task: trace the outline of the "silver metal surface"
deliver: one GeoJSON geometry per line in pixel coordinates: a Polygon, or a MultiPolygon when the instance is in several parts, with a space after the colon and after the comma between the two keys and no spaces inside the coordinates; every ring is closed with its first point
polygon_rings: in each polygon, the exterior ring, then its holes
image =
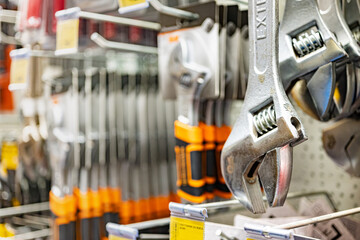
{"type": "Polygon", "coordinates": [[[360,121],[353,119],[343,119],[333,124],[327,128],[323,129],[322,141],[324,148],[327,153],[336,163],[350,174],[357,177],[360,177],[360,139],[360,121]]]}
{"type": "Polygon", "coordinates": [[[52,230],[49,228],[45,228],[47,229],[38,230],[26,233],[20,234],[17,235],[13,237],[13,239],[18,240],[29,240],[42,238],[51,236],[52,234],[52,230]]]}
{"type": "Polygon", "coordinates": [[[312,100],[315,107],[316,111],[317,118],[323,120],[327,120],[330,118],[331,114],[330,110],[332,106],[335,87],[336,76],[335,67],[335,63],[331,62],[319,67],[308,82],[306,86],[310,95],[311,100],[312,100]]]}
{"type": "MultiPolygon", "coordinates": [[[[319,122],[305,113],[298,107],[294,105],[305,128],[307,130],[308,140],[294,148],[293,161],[293,170],[290,184],[290,188],[288,198],[293,193],[300,193],[302,194],[310,192],[328,192],[332,200],[333,198],[334,207],[338,210],[343,210],[360,206],[359,200],[360,198],[360,178],[353,177],[336,164],[325,152],[322,141],[322,129],[329,127],[332,123],[319,122]]],[[[235,122],[241,109],[243,104],[242,101],[235,101],[233,105],[232,116],[232,122],[235,122]]],[[[360,219],[360,214],[356,214],[355,218],[360,219]]]]}
{"type": "Polygon", "coordinates": [[[26,205],[20,206],[15,207],[5,208],[0,209],[0,217],[2,218],[19,215],[30,213],[45,211],[49,211],[50,210],[49,206],[49,202],[42,202],[44,203],[39,203],[26,205]]]}
{"type": "Polygon", "coordinates": [[[279,45],[281,50],[279,53],[280,73],[285,89],[287,89],[295,79],[315,70],[319,67],[332,61],[336,61],[341,58],[347,55],[336,38],[333,33],[331,33],[320,15],[316,0],[303,0],[299,1],[287,1],[285,6],[284,15],[280,26],[279,37],[279,45]],[[312,30],[319,31],[324,45],[320,48],[303,57],[300,57],[296,54],[292,44],[292,39],[304,33],[312,30]]]}
{"type": "MultiPolygon", "coordinates": [[[[207,55],[199,49],[195,48],[200,42],[196,39],[196,35],[192,35],[190,31],[190,35],[184,38],[180,38],[177,46],[176,46],[171,54],[169,65],[170,67],[171,79],[176,86],[177,92],[179,116],[178,120],[183,123],[193,126],[197,126],[199,121],[200,98],[203,93],[205,87],[210,81],[214,75],[210,68],[211,64],[205,59],[207,55]],[[202,63],[207,63],[203,65],[202,63]]],[[[198,31],[202,31],[201,27],[198,31]]]]}
{"type": "Polygon", "coordinates": [[[170,237],[168,234],[149,234],[143,233],[145,234],[140,234],[140,237],[138,237],[142,240],[149,240],[154,239],[158,240],[165,239],[167,240],[171,238],[170,237]]]}
{"type": "Polygon", "coordinates": [[[182,215],[190,217],[200,218],[204,219],[208,217],[207,210],[206,208],[199,207],[186,204],[183,204],[172,202],[169,205],[169,210],[170,210],[172,214],[182,215]]]}
{"type": "MultiPolygon", "coordinates": [[[[210,79],[206,84],[198,84],[204,88],[200,95],[201,99],[214,99],[219,97],[220,93],[220,62],[219,43],[220,39],[219,34],[220,28],[220,24],[207,17],[204,21],[201,26],[178,30],[180,31],[165,32],[158,35],[159,65],[159,75],[161,91],[165,99],[176,99],[179,95],[177,85],[181,81],[183,85],[194,83],[192,88],[196,87],[194,81],[198,81],[196,75],[205,77],[210,79]]],[[[192,112],[191,110],[183,109],[188,104],[183,104],[178,108],[179,112],[192,112]]],[[[183,87],[183,91],[188,92],[186,98],[188,98],[190,90],[183,87]]],[[[192,101],[189,99],[184,99],[185,102],[192,101]]],[[[191,98],[194,95],[190,94],[191,98]]]]}
{"type": "MultiPolygon", "coordinates": [[[[256,239],[263,240],[270,239],[265,234],[262,236],[250,234],[248,233],[243,229],[239,227],[235,227],[233,226],[214,223],[209,222],[205,222],[205,225],[204,240],[231,240],[252,239],[256,239]],[[222,232],[223,236],[220,236],[216,234],[220,232],[221,231],[222,232]],[[222,237],[226,234],[226,238],[222,237]]],[[[292,236],[294,240],[314,240],[314,238],[296,235],[297,234],[293,234],[292,236]]],[[[271,239],[282,239],[284,238],[275,237],[273,235],[271,239]]],[[[274,231],[276,231],[275,228],[274,231]]],[[[268,229],[271,230],[273,229],[268,229]]]]}
{"type": "Polygon", "coordinates": [[[80,11],[79,13],[79,17],[82,18],[105,22],[110,22],[118,24],[125,25],[135,26],[143,28],[156,30],[160,30],[161,26],[161,25],[157,23],[133,19],[108,15],[95,13],[89,12],[80,11]]]}
{"type": "Polygon", "coordinates": [[[341,44],[342,48],[346,51],[349,56],[349,60],[354,61],[358,60],[360,57],[360,47],[354,37],[351,31],[348,26],[342,11],[339,0],[318,0],[319,11],[327,26],[332,33],[334,33],[337,39],[341,44]]]}
{"type": "Polygon", "coordinates": [[[307,139],[301,123],[296,113],[287,97],[278,74],[278,1],[268,1],[255,4],[249,3],[249,32],[250,54],[249,80],[244,102],[240,115],[235,124],[231,133],[224,146],[221,157],[221,167],[223,175],[230,190],[237,199],[252,212],[260,213],[265,211],[258,174],[266,174],[267,181],[262,182],[270,206],[281,206],[285,200],[288,189],[288,183],[291,176],[291,164],[292,158],[291,147],[307,139]],[[274,105],[277,127],[271,131],[261,136],[256,133],[253,121],[254,115],[269,105],[274,105]],[[268,170],[258,171],[261,164],[264,160],[268,161],[268,170]],[[268,160],[265,155],[269,152],[268,160]]]}
{"type": "Polygon", "coordinates": [[[13,10],[3,9],[1,6],[0,11],[0,22],[4,22],[11,23],[15,24],[17,20],[18,12],[19,11],[13,10]]]}
{"type": "Polygon", "coordinates": [[[338,212],[328,214],[303,220],[301,220],[297,222],[290,223],[276,226],[276,228],[287,229],[292,229],[305,226],[307,225],[314,224],[321,222],[343,217],[360,213],[360,207],[356,207],[358,208],[354,208],[338,212]]]}
{"type": "Polygon", "coordinates": [[[167,15],[176,17],[182,19],[191,20],[195,20],[199,18],[199,14],[190,12],[175,8],[166,6],[157,0],[149,0],[149,3],[159,12],[167,15]]]}
{"type": "Polygon", "coordinates": [[[151,228],[156,227],[166,226],[169,225],[170,221],[170,218],[162,218],[160,219],[152,220],[136,223],[125,225],[128,227],[135,228],[139,230],[151,228]]]}
{"type": "Polygon", "coordinates": [[[157,54],[158,52],[157,48],[155,47],[146,46],[134,44],[124,43],[111,41],[107,40],[101,36],[101,35],[96,32],[95,32],[91,34],[91,40],[95,42],[96,44],[102,48],[119,50],[133,52],[144,53],[153,54],[157,54]]]}

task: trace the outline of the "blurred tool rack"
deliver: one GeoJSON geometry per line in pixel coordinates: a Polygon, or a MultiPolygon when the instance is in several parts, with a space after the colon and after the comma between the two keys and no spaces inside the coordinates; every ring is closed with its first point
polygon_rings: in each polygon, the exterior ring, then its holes
{"type": "MultiPolygon", "coordinates": [[[[294,162],[292,178],[290,188],[289,199],[319,195],[324,195],[337,211],[347,210],[346,215],[358,214],[360,210],[360,179],[348,175],[329,158],[322,147],[321,130],[329,124],[315,121],[305,114],[299,115],[309,135],[309,140],[298,146],[294,150],[294,162]]],[[[92,20],[139,27],[159,31],[161,27],[158,23],[83,11],[79,10],[79,17],[92,20]]],[[[158,48],[144,45],[124,43],[107,40],[95,31],[90,38],[102,49],[110,49],[155,55],[158,53],[158,48]]],[[[244,230],[236,227],[209,222],[205,222],[205,240],[235,240],[237,236],[243,236],[244,230]]],[[[169,239],[169,235],[158,235],[150,232],[155,228],[168,227],[170,223],[170,218],[152,220],[125,225],[143,232],[138,239],[169,239]]],[[[49,202],[40,203],[0,209],[0,218],[5,218],[42,212],[49,212],[49,202]]],[[[237,200],[231,200],[195,205],[193,207],[207,208],[211,216],[220,215],[232,211],[238,211],[243,209],[237,200]]],[[[45,228],[17,235],[13,239],[35,239],[49,237],[52,232],[49,218],[34,215],[32,221],[44,226],[45,228]]],[[[150,4],[159,12],[184,19],[197,19],[198,15],[190,12],[165,6],[156,0],[149,0],[150,4]]],[[[31,50],[31,56],[50,58],[76,59],[83,60],[90,56],[87,51],[81,53],[58,56],[53,51],[31,50]]],[[[15,23],[17,15],[16,11],[0,9],[0,22],[15,23]]],[[[287,226],[281,226],[285,229],[290,229],[307,224],[312,224],[326,219],[320,216],[318,218],[287,226]]],[[[8,36],[1,32],[1,41],[8,43],[17,43],[16,38],[8,36]]],[[[241,102],[237,102],[232,110],[234,120],[241,107],[241,102]]],[[[334,218],[343,217],[345,213],[333,214],[334,218]]],[[[25,217],[20,217],[26,224],[30,220],[25,217]]],[[[266,230],[258,230],[266,238],[266,230]]],[[[245,5],[247,1],[234,0],[245,5]]],[[[311,239],[298,237],[293,239],[311,239]]],[[[360,219],[360,215],[354,216],[360,219]]]]}

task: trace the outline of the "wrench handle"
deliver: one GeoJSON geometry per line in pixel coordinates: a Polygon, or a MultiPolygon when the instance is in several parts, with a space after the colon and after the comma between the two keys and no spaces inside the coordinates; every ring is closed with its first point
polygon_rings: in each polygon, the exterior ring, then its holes
{"type": "Polygon", "coordinates": [[[53,236],[54,240],[76,240],[76,230],[75,226],[76,214],[76,202],[74,196],[56,197],[51,191],[49,195],[50,209],[54,217],[53,230],[53,236]]]}
{"type": "Polygon", "coordinates": [[[121,224],[129,224],[134,222],[134,201],[132,200],[123,200],[121,203],[119,211],[120,221],[121,224]]]}
{"type": "Polygon", "coordinates": [[[232,129],[228,126],[224,125],[220,127],[216,127],[215,131],[216,147],[216,164],[217,176],[215,188],[214,192],[216,196],[226,199],[231,199],[232,195],[226,184],[225,180],[223,177],[221,170],[221,153],[225,142],[229,135],[232,129]]]}
{"type": "Polygon", "coordinates": [[[78,204],[78,220],[80,237],[79,239],[83,240],[87,239],[91,239],[90,231],[91,227],[92,210],[91,207],[91,196],[90,191],[85,192],[85,193],[80,191],[77,187],[74,191],[78,204]]]}
{"type": "Polygon", "coordinates": [[[205,179],[206,183],[206,193],[207,199],[213,199],[215,195],[214,194],[215,185],[216,181],[216,155],[215,134],[215,126],[213,125],[207,125],[204,123],[200,123],[200,127],[201,127],[203,131],[203,135],[204,143],[203,141],[204,153],[206,161],[205,165],[206,173],[205,179]]]}
{"type": "Polygon", "coordinates": [[[197,203],[201,203],[206,200],[205,177],[205,172],[203,168],[203,136],[202,129],[197,126],[189,126],[179,121],[175,121],[175,136],[176,140],[175,149],[177,169],[177,179],[178,193],[179,197],[187,201],[197,203]]]}

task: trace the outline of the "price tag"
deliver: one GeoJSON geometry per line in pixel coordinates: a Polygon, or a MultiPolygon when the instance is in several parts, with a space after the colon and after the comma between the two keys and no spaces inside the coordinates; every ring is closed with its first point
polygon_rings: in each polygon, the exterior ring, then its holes
{"type": "Polygon", "coordinates": [[[119,4],[119,10],[118,10],[120,14],[121,14],[137,10],[141,9],[146,8],[150,5],[149,4],[147,1],[148,0],[118,0],[119,4]]]}
{"type": "Polygon", "coordinates": [[[30,51],[28,49],[22,48],[24,49],[13,50],[10,52],[10,56],[12,60],[11,62],[10,75],[10,81],[9,90],[11,91],[15,90],[24,89],[26,88],[28,76],[30,51]]]}
{"type": "Polygon", "coordinates": [[[3,142],[2,147],[1,154],[2,160],[1,162],[4,168],[8,170],[16,170],[16,169],[18,165],[18,147],[16,142],[3,142]]]}
{"type": "Polygon", "coordinates": [[[78,8],[71,8],[66,10],[58,11],[56,14],[57,21],[56,42],[56,50],[55,54],[57,55],[75,53],[78,51],[79,37],[79,18],[78,14],[81,10],[78,8]]]}
{"type": "Polygon", "coordinates": [[[179,217],[171,216],[170,223],[170,240],[186,240],[190,239],[195,240],[203,240],[204,238],[204,221],[193,220],[191,219],[187,219],[179,217]]]}

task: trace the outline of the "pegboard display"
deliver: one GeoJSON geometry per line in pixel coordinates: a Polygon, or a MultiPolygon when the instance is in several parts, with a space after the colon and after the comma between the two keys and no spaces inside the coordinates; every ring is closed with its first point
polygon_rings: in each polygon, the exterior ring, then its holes
{"type": "MultiPolygon", "coordinates": [[[[294,104],[294,106],[305,128],[308,138],[308,140],[295,147],[294,148],[293,170],[290,188],[290,192],[303,192],[328,191],[338,210],[343,210],[360,206],[360,178],[353,177],[335,164],[327,155],[322,146],[322,142],[321,138],[322,134],[322,129],[332,123],[323,123],[313,119],[306,114],[294,104]]],[[[242,102],[236,102],[233,104],[232,119],[234,123],[240,112],[242,102]]]]}

